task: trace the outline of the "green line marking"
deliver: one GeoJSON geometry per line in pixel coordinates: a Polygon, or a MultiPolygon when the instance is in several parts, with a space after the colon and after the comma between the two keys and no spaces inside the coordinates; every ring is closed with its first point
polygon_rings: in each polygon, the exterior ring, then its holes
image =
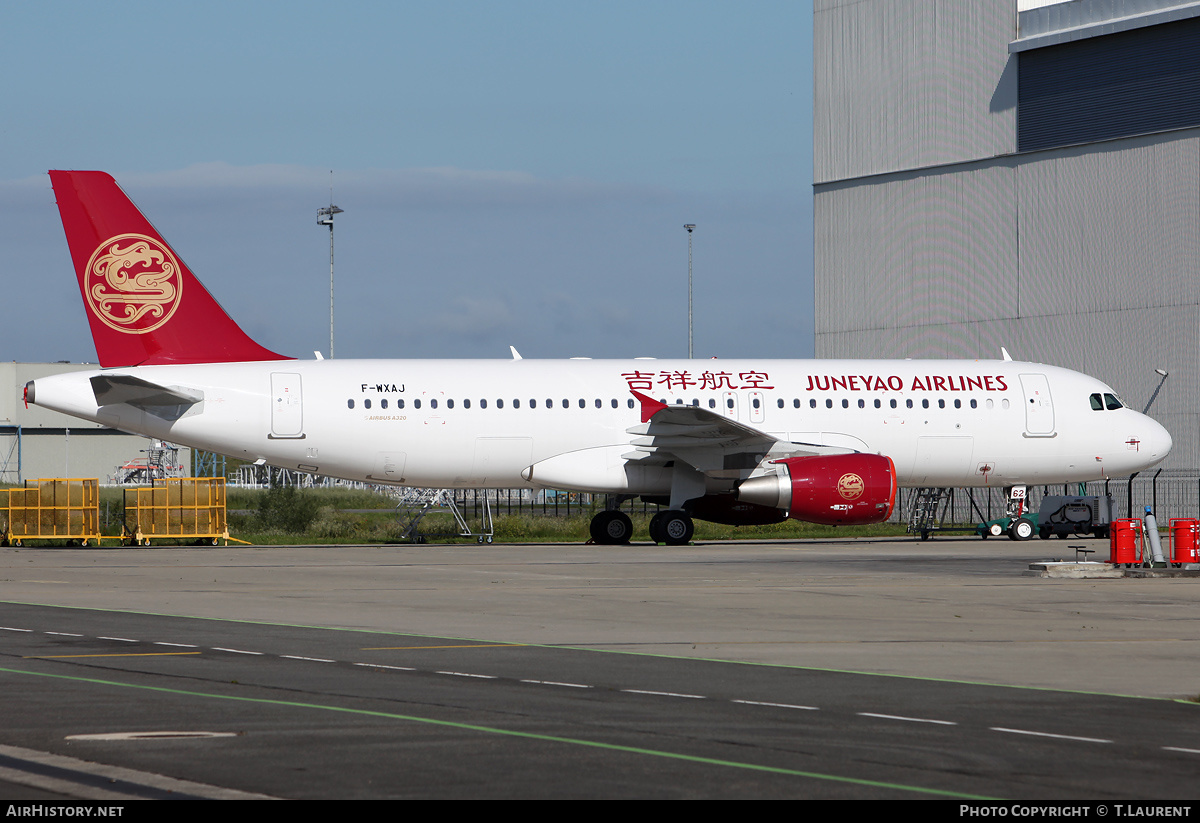
{"type": "Polygon", "coordinates": [[[991,797],[878,781],[754,764],[602,742],[534,733],[379,711],[292,701],[231,695],[225,695],[67,675],[36,672],[0,667],[0,672],[37,677],[42,677],[195,697],[344,713],[418,723],[510,737],[588,747],[695,763],[901,791],[951,798],[978,800],[997,800],[991,797]]]}

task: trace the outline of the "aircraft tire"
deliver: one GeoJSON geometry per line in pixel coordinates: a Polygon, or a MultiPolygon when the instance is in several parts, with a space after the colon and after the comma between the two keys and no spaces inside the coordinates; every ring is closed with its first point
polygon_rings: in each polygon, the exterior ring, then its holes
{"type": "Polygon", "coordinates": [[[627,544],[631,539],[633,528],[630,518],[622,512],[616,511],[601,511],[592,518],[589,529],[593,542],[599,545],[612,545],[627,544]]]}
{"type": "Polygon", "coordinates": [[[669,511],[661,514],[662,519],[660,527],[663,534],[663,542],[667,545],[684,545],[690,542],[694,533],[694,524],[690,516],[681,511],[669,511]]]}
{"type": "Polygon", "coordinates": [[[1010,526],[1009,531],[1009,535],[1012,540],[1021,541],[1028,540],[1033,536],[1035,529],[1033,522],[1027,518],[1021,517],[1014,521],[1010,526]]]}
{"type": "Polygon", "coordinates": [[[652,542],[656,544],[665,543],[666,539],[662,526],[663,516],[667,512],[663,511],[658,513],[653,516],[649,524],[649,535],[652,542]]]}

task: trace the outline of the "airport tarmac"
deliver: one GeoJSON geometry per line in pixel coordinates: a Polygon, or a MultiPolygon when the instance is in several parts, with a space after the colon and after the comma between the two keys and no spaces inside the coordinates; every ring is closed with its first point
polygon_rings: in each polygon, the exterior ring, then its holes
{"type": "MultiPolygon", "coordinates": [[[[685,547],[467,544],[378,546],[103,549],[28,548],[0,550],[3,703],[0,748],[0,797],[82,796],[90,762],[196,787],[181,796],[362,797],[853,797],[1188,798],[1200,754],[1200,620],[1200,582],[1193,579],[1041,579],[1022,575],[1033,561],[1074,557],[1065,540],[1019,542],[940,536],[926,542],[905,538],[770,543],[703,543],[685,547]],[[233,737],[111,742],[78,734],[208,730],[233,737]],[[36,784],[42,755],[77,758],[53,784],[36,784]],[[1112,780],[1118,762],[1127,779],[1112,780]]],[[[128,790],[131,797],[159,796],[145,786],[128,790]]]]}

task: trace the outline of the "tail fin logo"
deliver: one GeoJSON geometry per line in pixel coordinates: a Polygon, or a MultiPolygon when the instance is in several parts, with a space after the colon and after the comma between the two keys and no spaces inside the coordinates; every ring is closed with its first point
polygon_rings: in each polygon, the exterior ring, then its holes
{"type": "Polygon", "coordinates": [[[171,251],[160,241],[145,235],[131,233],[113,236],[99,245],[92,254],[87,266],[84,293],[89,310],[113,330],[130,334],[144,334],[159,328],[169,320],[179,306],[182,296],[181,264],[171,251]]]}

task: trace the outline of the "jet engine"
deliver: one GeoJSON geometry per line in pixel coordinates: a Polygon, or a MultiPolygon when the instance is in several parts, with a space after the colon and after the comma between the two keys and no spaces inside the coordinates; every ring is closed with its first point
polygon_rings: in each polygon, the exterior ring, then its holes
{"type": "Polygon", "coordinates": [[[738,500],[784,510],[790,518],[828,525],[856,525],[881,522],[890,517],[896,496],[897,482],[893,461],[886,456],[856,453],[841,455],[785,458],[771,462],[782,469],[775,474],[749,478],[738,487],[736,495],[738,500]]]}

